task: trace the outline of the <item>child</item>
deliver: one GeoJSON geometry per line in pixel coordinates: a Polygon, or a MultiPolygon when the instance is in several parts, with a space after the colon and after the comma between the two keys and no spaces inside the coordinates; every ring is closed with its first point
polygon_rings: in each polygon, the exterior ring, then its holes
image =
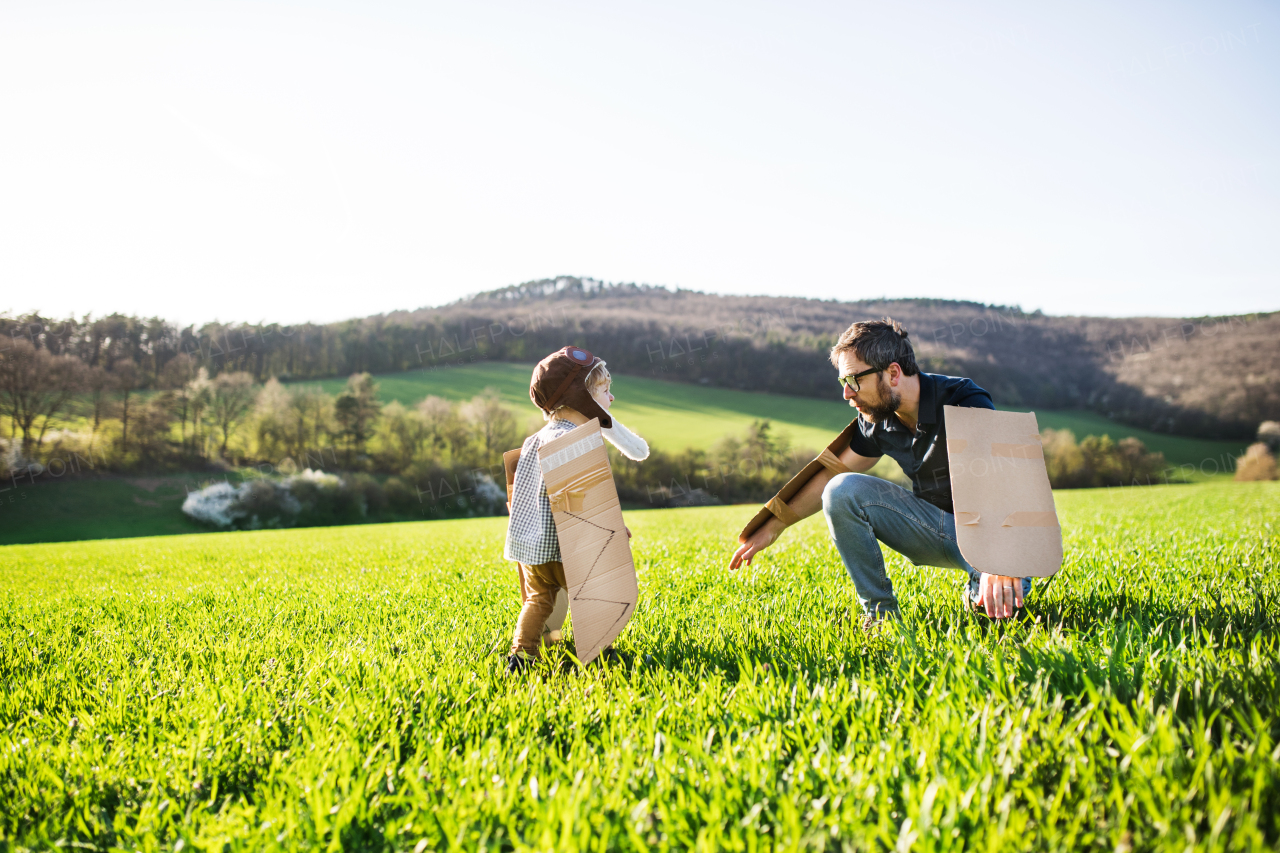
{"type": "Polygon", "coordinates": [[[648,444],[607,412],[614,398],[610,391],[611,377],[603,361],[581,348],[568,346],[546,357],[536,366],[531,379],[530,398],[542,412],[547,425],[524,441],[516,469],[504,557],[518,563],[522,602],[508,662],[508,671],[517,672],[527,668],[538,657],[543,630],[554,608],[558,592],[567,588],[556,529],[538,458],[539,447],[596,417],[600,420],[603,436],[629,459],[639,461],[648,457],[648,444]]]}

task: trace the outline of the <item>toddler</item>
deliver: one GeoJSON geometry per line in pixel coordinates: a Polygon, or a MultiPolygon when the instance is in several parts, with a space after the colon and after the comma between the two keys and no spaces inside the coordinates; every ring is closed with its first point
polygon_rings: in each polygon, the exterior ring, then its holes
{"type": "Polygon", "coordinates": [[[542,412],[547,425],[524,441],[515,474],[504,557],[518,564],[522,603],[508,660],[508,671],[517,672],[529,667],[539,654],[542,635],[560,590],[567,590],[557,533],[538,458],[538,448],[596,417],[600,422],[603,436],[629,459],[640,461],[649,455],[647,443],[611,416],[608,410],[615,397],[610,393],[611,378],[605,362],[584,349],[570,345],[544,358],[533,370],[529,397],[542,412]]]}

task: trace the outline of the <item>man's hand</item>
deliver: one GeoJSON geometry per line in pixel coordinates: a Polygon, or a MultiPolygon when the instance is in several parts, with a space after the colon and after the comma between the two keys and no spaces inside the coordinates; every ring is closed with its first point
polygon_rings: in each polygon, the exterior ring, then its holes
{"type": "Polygon", "coordinates": [[[737,570],[743,563],[750,565],[754,556],[774,543],[785,527],[776,517],[771,517],[740,546],[732,556],[729,566],[730,570],[737,570]]]}
{"type": "Polygon", "coordinates": [[[999,619],[1013,617],[1016,608],[1023,607],[1022,578],[1008,577],[982,573],[980,579],[978,604],[984,606],[988,617],[999,619]]]}

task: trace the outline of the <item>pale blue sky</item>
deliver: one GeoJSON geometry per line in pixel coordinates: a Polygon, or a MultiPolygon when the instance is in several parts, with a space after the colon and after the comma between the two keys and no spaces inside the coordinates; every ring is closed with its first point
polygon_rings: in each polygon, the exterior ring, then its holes
{"type": "Polygon", "coordinates": [[[156,314],[174,319],[329,320],[447,302],[471,292],[561,273],[733,293],[790,294],[845,299],[895,295],[973,299],[1063,314],[1192,315],[1280,309],[1280,6],[1260,3],[592,3],[257,3],[7,4],[0,12],[0,310],[156,314]]]}

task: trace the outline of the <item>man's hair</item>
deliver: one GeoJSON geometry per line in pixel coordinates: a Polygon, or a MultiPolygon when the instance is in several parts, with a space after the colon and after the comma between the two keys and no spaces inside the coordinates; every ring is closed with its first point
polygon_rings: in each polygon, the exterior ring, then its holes
{"type": "Polygon", "coordinates": [[[898,322],[887,317],[881,320],[854,323],[842,334],[830,352],[830,362],[838,368],[841,354],[851,352],[870,367],[883,370],[896,361],[904,375],[911,376],[919,373],[912,346],[908,339],[908,333],[898,322]]]}

